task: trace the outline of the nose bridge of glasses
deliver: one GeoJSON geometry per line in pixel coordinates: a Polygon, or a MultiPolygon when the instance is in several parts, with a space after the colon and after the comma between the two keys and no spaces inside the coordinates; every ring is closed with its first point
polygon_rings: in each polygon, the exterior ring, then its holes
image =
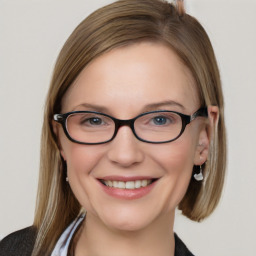
{"type": "Polygon", "coordinates": [[[115,126],[115,130],[113,136],[111,140],[113,140],[116,136],[118,132],[119,128],[124,127],[122,126],[127,126],[131,129],[133,134],[136,136],[134,129],[134,120],[136,119],[128,119],[124,120],[120,119],[112,118],[113,122],[114,120],[115,126]]]}
{"type": "Polygon", "coordinates": [[[115,128],[116,132],[118,131],[120,127],[125,126],[127,126],[131,128],[134,133],[134,119],[128,119],[124,120],[118,119],[114,119],[115,124],[115,128]]]}

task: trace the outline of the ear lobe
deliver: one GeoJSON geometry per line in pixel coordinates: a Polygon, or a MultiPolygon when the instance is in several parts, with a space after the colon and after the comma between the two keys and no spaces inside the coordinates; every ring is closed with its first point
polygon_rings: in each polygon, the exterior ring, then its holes
{"type": "Polygon", "coordinates": [[[200,165],[204,164],[207,160],[210,144],[210,140],[206,125],[204,125],[204,127],[201,131],[199,137],[199,142],[197,146],[196,153],[194,161],[195,166],[196,165],[200,165]]]}
{"type": "Polygon", "coordinates": [[[214,131],[218,124],[219,116],[219,108],[216,106],[209,106],[208,109],[208,120],[209,120],[205,125],[204,123],[202,130],[200,131],[199,138],[198,142],[199,141],[196,152],[194,163],[196,165],[200,165],[204,164],[207,160],[211,141],[214,131]]]}
{"type": "Polygon", "coordinates": [[[59,126],[58,126],[59,124],[54,121],[52,121],[52,123],[53,131],[56,137],[57,143],[58,148],[62,157],[64,160],[65,162],[66,160],[66,159],[64,151],[61,145],[59,133],[60,133],[59,130],[59,126]]]}
{"type": "Polygon", "coordinates": [[[66,157],[63,149],[60,149],[60,153],[64,161],[66,161],[66,157]]]}

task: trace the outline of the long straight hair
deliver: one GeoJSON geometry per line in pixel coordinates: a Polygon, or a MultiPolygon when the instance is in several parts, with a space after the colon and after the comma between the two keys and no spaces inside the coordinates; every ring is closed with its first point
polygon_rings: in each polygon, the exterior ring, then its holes
{"type": "Polygon", "coordinates": [[[205,106],[214,105],[219,107],[220,113],[219,121],[212,137],[209,157],[203,171],[207,179],[200,183],[192,179],[185,195],[178,208],[189,218],[196,221],[200,221],[212,213],[219,201],[224,181],[226,161],[226,143],[223,106],[223,98],[218,67],[210,41],[204,29],[196,19],[185,13],[183,2],[178,0],[175,5],[162,0],[120,0],[97,10],[80,23],[68,39],[62,49],[57,59],[45,105],[44,120],[42,131],[40,172],[34,225],[37,230],[37,237],[32,256],[49,255],[53,249],[59,236],[71,221],[76,218],[81,210],[81,206],[73,194],[65,180],[66,174],[66,166],[60,155],[57,138],[54,134],[52,126],[53,115],[61,112],[61,104],[63,96],[83,69],[93,60],[99,56],[113,49],[143,41],[152,41],[164,44],[172,49],[189,69],[196,83],[201,105],[205,106]]]}

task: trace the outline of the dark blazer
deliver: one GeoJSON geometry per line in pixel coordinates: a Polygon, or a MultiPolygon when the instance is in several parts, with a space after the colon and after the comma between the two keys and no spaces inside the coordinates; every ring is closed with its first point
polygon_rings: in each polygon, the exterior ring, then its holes
{"type": "MultiPolygon", "coordinates": [[[[31,227],[29,227],[15,232],[9,235],[3,239],[0,243],[0,256],[31,256],[36,236],[36,232],[35,228],[31,227]]],[[[175,233],[175,256],[194,256],[187,248],[178,236],[175,233]]]]}

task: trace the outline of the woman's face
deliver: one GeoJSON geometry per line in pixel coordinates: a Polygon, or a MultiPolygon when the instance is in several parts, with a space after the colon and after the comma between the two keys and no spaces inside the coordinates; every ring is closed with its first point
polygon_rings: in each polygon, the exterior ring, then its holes
{"type": "MultiPolygon", "coordinates": [[[[80,203],[87,211],[87,218],[91,217],[108,227],[120,230],[137,230],[147,227],[154,223],[160,223],[166,216],[173,217],[175,208],[184,196],[192,175],[193,165],[201,165],[206,161],[208,140],[205,123],[205,118],[198,118],[187,126],[181,137],[171,143],[159,144],[152,144],[139,141],[128,126],[121,126],[114,140],[105,144],[95,145],[83,145],[71,142],[65,135],[60,125],[56,125],[55,130],[59,137],[61,148],[61,153],[67,164],[69,183],[76,197],[80,203]],[[151,181],[156,180],[150,186],[137,189],[110,188],[102,184],[100,180],[120,182],[132,181],[147,180],[151,181]]],[[[112,50],[92,61],[80,74],[63,98],[62,113],[81,110],[96,111],[105,113],[119,119],[130,119],[144,112],[156,110],[169,110],[191,115],[200,107],[196,88],[192,77],[189,71],[181,62],[171,49],[161,44],[144,42],[112,50]]]]}

